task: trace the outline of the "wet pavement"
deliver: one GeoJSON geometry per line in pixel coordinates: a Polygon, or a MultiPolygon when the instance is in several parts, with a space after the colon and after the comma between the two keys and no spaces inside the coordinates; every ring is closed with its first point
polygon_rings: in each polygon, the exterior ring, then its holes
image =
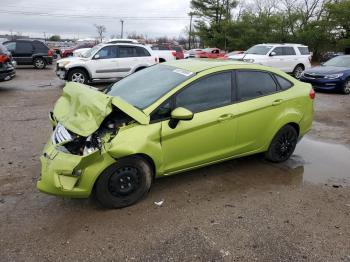
{"type": "Polygon", "coordinates": [[[312,131],[300,141],[292,158],[285,163],[275,164],[265,161],[261,155],[252,156],[233,160],[177,175],[157,180],[146,198],[134,206],[119,210],[105,210],[100,208],[91,200],[64,199],[39,193],[34,187],[40,171],[39,158],[43,146],[50,134],[50,125],[47,118],[47,113],[61,93],[60,83],[54,84],[57,80],[51,70],[40,71],[24,69],[18,70],[15,80],[0,83],[0,131],[1,135],[0,154],[0,261],[204,261],[350,261],[350,96],[317,93],[315,121],[312,131]],[[164,200],[161,206],[153,204],[164,200]]]}

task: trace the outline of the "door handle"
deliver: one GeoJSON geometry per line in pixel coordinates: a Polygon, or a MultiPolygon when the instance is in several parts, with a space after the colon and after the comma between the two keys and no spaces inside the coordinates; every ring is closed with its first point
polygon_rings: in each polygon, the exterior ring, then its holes
{"type": "Polygon", "coordinates": [[[284,100],[283,99],[279,99],[272,102],[273,107],[274,106],[282,104],[284,100]]]}
{"type": "Polygon", "coordinates": [[[234,117],[234,115],[232,114],[223,114],[225,115],[221,115],[218,119],[218,122],[222,122],[230,119],[234,117]]]}

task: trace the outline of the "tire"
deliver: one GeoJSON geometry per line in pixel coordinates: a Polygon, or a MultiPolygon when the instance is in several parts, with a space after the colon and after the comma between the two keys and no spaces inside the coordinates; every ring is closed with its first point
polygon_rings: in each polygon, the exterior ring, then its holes
{"type": "Polygon", "coordinates": [[[45,59],[42,58],[42,57],[38,57],[33,60],[33,64],[36,69],[44,69],[46,67],[46,63],[45,59]]]}
{"type": "Polygon", "coordinates": [[[147,161],[140,157],[127,157],[117,161],[117,163],[112,165],[103,172],[98,179],[95,185],[95,190],[94,194],[97,201],[99,203],[106,208],[121,208],[129,206],[137,202],[145,196],[149,192],[152,182],[153,173],[151,167],[147,161]]]}
{"type": "Polygon", "coordinates": [[[350,94],[350,78],[349,78],[347,79],[346,79],[342,89],[343,94],[348,95],[350,94]]]}
{"type": "Polygon", "coordinates": [[[296,130],[293,126],[289,125],[286,125],[277,132],[270,145],[268,150],[265,154],[265,158],[270,161],[273,162],[279,163],[288,160],[293,153],[295,149],[297,142],[298,138],[298,134],[296,130]]]}
{"type": "Polygon", "coordinates": [[[73,70],[69,71],[67,79],[68,81],[75,82],[83,84],[87,84],[88,82],[88,75],[85,70],[79,69],[71,69],[73,70]]]}
{"type": "Polygon", "coordinates": [[[300,79],[302,72],[304,71],[304,67],[303,66],[299,64],[299,65],[296,66],[293,71],[293,75],[296,79],[300,79]]]}

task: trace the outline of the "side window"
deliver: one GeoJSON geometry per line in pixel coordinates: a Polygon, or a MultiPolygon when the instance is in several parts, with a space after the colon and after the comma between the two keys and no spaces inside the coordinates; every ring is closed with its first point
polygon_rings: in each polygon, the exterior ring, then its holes
{"type": "Polygon", "coordinates": [[[282,77],[278,75],[275,75],[276,78],[282,90],[286,90],[293,86],[293,84],[289,81],[282,77]]]}
{"type": "Polygon", "coordinates": [[[151,56],[150,54],[145,48],[141,47],[136,47],[136,51],[138,56],[140,57],[151,56]]]}
{"type": "Polygon", "coordinates": [[[186,88],[180,93],[176,97],[176,107],[183,107],[188,109],[194,112],[198,112],[208,110],[214,108],[220,107],[231,103],[232,82],[231,78],[233,74],[230,72],[225,72],[202,78],[186,88]]]}
{"type": "Polygon", "coordinates": [[[298,47],[299,51],[301,55],[309,55],[310,53],[308,47],[298,47]]]}
{"type": "Polygon", "coordinates": [[[10,42],[3,44],[6,46],[7,50],[11,52],[11,51],[15,51],[16,47],[16,42],[10,42]]]}
{"type": "Polygon", "coordinates": [[[296,53],[293,47],[283,47],[284,51],[284,55],[296,55],[296,53]]]}
{"type": "Polygon", "coordinates": [[[239,99],[244,100],[251,99],[273,93],[277,91],[277,86],[275,82],[269,73],[257,71],[237,71],[237,83],[238,87],[239,99]]]}
{"type": "Polygon", "coordinates": [[[33,51],[33,47],[31,43],[27,42],[17,42],[16,47],[16,53],[32,53],[33,51]]]}
{"type": "Polygon", "coordinates": [[[171,105],[170,100],[168,100],[157,108],[151,115],[151,121],[157,121],[166,119],[170,118],[171,114],[171,105]]]}
{"type": "Polygon", "coordinates": [[[273,49],[273,53],[274,51],[276,54],[276,56],[282,56],[283,55],[283,51],[282,47],[277,47],[273,49]]]}
{"type": "Polygon", "coordinates": [[[114,46],[106,46],[99,50],[97,54],[95,55],[99,55],[99,59],[107,59],[116,58],[117,56],[117,48],[114,46]]]}
{"type": "Polygon", "coordinates": [[[38,51],[42,51],[43,52],[48,50],[48,47],[44,44],[40,42],[33,42],[33,45],[35,49],[35,51],[40,52],[38,51]]]}
{"type": "Polygon", "coordinates": [[[132,46],[120,46],[118,47],[119,51],[119,56],[117,57],[121,58],[136,57],[138,56],[136,50],[136,48],[132,46]]]}

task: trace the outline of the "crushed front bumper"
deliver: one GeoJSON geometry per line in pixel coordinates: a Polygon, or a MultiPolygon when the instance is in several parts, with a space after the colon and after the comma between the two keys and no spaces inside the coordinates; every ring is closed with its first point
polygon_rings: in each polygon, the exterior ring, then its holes
{"type": "Polygon", "coordinates": [[[44,149],[44,154],[40,157],[41,165],[41,175],[37,183],[37,188],[42,192],[49,194],[75,198],[86,198],[90,196],[95,182],[99,175],[109,166],[116,161],[106,153],[101,153],[101,151],[97,151],[87,156],[81,156],[65,153],[57,150],[55,144],[54,146],[50,139],[44,149]]]}

